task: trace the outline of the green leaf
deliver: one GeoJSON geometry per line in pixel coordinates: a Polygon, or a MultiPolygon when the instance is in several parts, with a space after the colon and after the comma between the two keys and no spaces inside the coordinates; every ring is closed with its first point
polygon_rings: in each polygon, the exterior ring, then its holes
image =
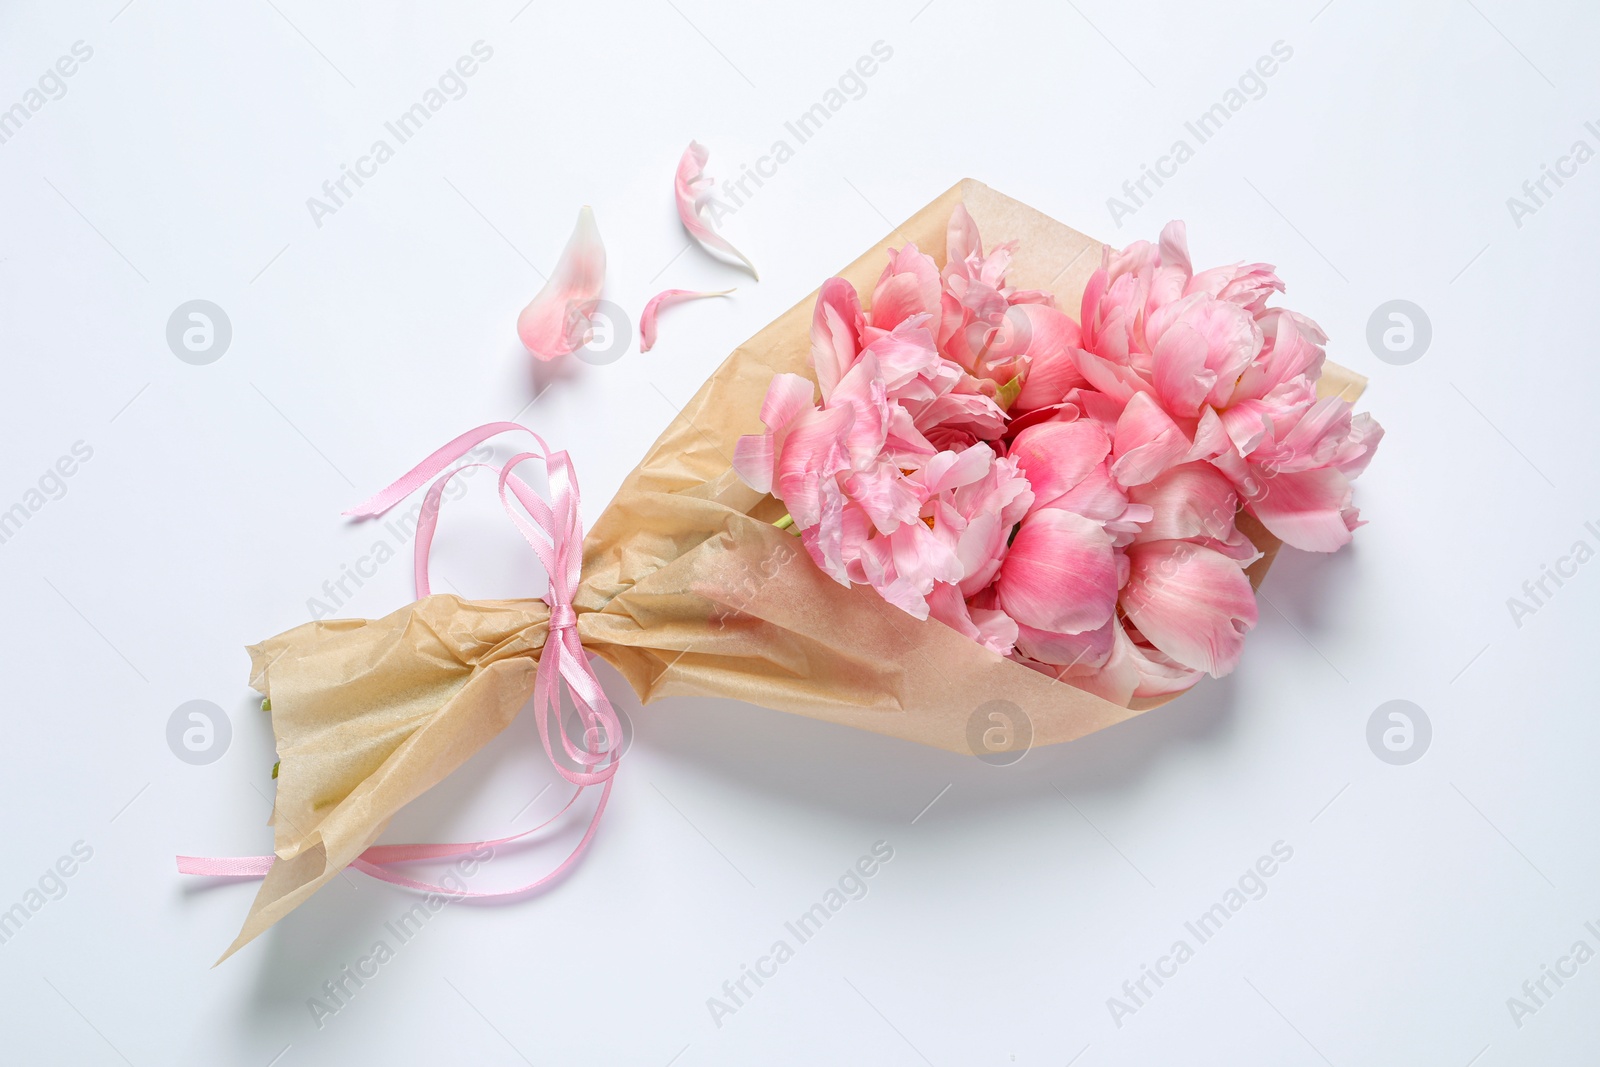
{"type": "Polygon", "coordinates": [[[1002,409],[1007,410],[1020,394],[1024,377],[1020,374],[1009,382],[1000,386],[996,397],[996,401],[1002,409]]]}

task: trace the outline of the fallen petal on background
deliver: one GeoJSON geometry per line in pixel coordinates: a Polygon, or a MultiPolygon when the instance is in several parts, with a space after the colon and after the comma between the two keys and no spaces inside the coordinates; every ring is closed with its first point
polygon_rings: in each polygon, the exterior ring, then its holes
{"type": "Polygon", "coordinates": [[[577,224],[553,272],[538,293],[519,315],[517,325],[518,336],[526,349],[538,359],[548,361],[570,353],[588,342],[591,336],[591,318],[596,308],[604,281],[606,261],[604,248],[590,206],[583,206],[577,224]]]}
{"type": "Polygon", "coordinates": [[[705,248],[725,254],[739,260],[758,281],[759,275],[753,263],[717,232],[701,215],[701,209],[712,197],[710,190],[715,181],[704,175],[704,166],[709,156],[708,149],[692,140],[680,160],[675,179],[675,194],[679,216],[688,232],[705,248]]]}
{"type": "Polygon", "coordinates": [[[649,351],[654,345],[656,338],[656,320],[660,310],[682,302],[700,298],[724,296],[736,291],[732,288],[719,291],[696,291],[677,289],[669,289],[657,294],[648,301],[640,317],[641,353],[649,351]]]}

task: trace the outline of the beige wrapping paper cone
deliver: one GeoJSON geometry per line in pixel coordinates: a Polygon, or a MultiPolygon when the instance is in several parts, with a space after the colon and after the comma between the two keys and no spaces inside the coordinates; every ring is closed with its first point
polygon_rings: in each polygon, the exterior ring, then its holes
{"type": "MultiPolygon", "coordinates": [[[[614,665],[646,702],[668,695],[723,696],[961,752],[976,752],[974,712],[991,701],[1007,700],[1025,711],[1032,728],[1016,730],[1001,746],[1066,742],[1126,719],[1162,700],[1119,706],[995,655],[935,620],[919,621],[882,601],[871,587],[843,588],[815,567],[795,537],[770,525],[786,511],[781,503],[747,488],[730,468],[736,438],[761,431],[759,408],[774,373],[811,374],[808,362],[813,293],[735,351],[669,425],[586,536],[583,581],[575,600],[582,644],[614,665]]],[[[397,810],[444,778],[502,730],[529,698],[549,613],[540,600],[471,602],[437,594],[380,619],[309,623],[252,647],[254,687],[268,696],[281,764],[274,816],[276,862],[227,957],[303,901],[374,842],[397,810]]],[[[948,217],[964,203],[987,242],[1018,241],[1010,284],[1053,291],[1061,307],[1076,316],[1085,282],[1100,262],[1101,244],[971,179],[947,191],[840,273],[868,298],[888,250],[909,241],[942,260],[948,217]]],[[[1258,585],[1279,543],[1243,514],[1239,524],[1266,555],[1250,571],[1258,585]]],[[[1366,382],[1329,363],[1321,391],[1356,398],[1366,382]]]]}

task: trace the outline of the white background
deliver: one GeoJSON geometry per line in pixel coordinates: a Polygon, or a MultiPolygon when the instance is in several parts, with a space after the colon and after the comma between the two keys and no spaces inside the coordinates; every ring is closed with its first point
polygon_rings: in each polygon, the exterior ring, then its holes
{"type": "MultiPolygon", "coordinates": [[[[1600,564],[1585,565],[1518,627],[1506,604],[1598,521],[1593,314],[1600,164],[1589,163],[1517,226],[1505,202],[1600,120],[1593,9],[1581,5],[1345,0],[1214,5],[741,3],[343,5],[102,0],[92,4],[8,4],[0,14],[0,109],[18,101],[80,39],[94,54],[0,149],[0,346],[5,368],[0,510],[18,502],[80,440],[93,454],[0,550],[4,695],[0,909],[21,901],[79,840],[94,854],[0,949],[0,1058],[9,1063],[138,1064],[535,1063],[726,1064],[1543,1064],[1595,1062],[1600,963],[1590,962],[1518,1024],[1506,1002],[1600,923],[1592,663],[1600,564]],[[307,1003],[416,899],[358,875],[340,880],[217,970],[255,889],[178,877],[174,854],[255,854],[269,848],[271,729],[247,688],[245,645],[307,620],[310,599],[375,540],[338,514],[464,428],[517,414],[575,457],[591,522],[631,465],[725,353],[962,176],[976,177],[1080,229],[1121,243],[1185,218],[1198,264],[1267,259],[1290,283],[1289,304],[1325,325],[1333,358],[1373,378],[1365,402],[1389,432],[1356,497],[1370,523],[1333,558],[1286,552],[1265,584],[1262,620],[1237,671],[1135,721],[1002,767],[745,705],[674,698],[644,709],[609,668],[602,680],[638,729],[600,836],[578,871],[551,894],[505,906],[447,907],[319,1028],[307,1003]],[[658,288],[739,288],[734,298],[669,310],[652,353],[532,374],[512,327],[588,203],[610,252],[607,296],[633,314],[658,288]],[[753,162],[880,39],[894,55],[725,227],[763,270],[760,283],[686,245],[670,199],[673,166],[691,137],[709,145],[714,176],[753,162]],[[895,858],[743,1007],[716,1026],[706,1005],[880,839],[895,858]],[[494,54],[427,126],[319,228],[305,205],[480,39],[494,54]],[[1119,229],[1106,204],[1280,40],[1294,53],[1246,106],[1119,229]],[[1113,1021],[1113,998],[1280,840],[1294,857],[1135,1013],[1113,1021]],[[1392,767],[1368,749],[1367,719],[1389,699],[1415,701],[1434,728],[1423,759],[1392,767]],[[168,315],[193,298],[223,307],[234,335],[216,363],[182,363],[165,342],[168,315]],[[1398,297],[1425,309],[1433,343],[1408,366],[1378,361],[1365,338],[1373,310],[1398,297]],[[190,767],[167,747],[168,716],[195,698],[224,708],[233,738],[220,760],[190,767]]],[[[559,803],[527,718],[394,824],[390,840],[485,838],[534,825],[559,803]]],[[[471,596],[537,595],[543,579],[482,483],[446,517],[436,557],[440,586],[471,596]]],[[[378,617],[410,598],[408,547],[339,610],[378,617]]],[[[528,881],[561,855],[571,838],[496,859],[475,888],[528,881]]]]}

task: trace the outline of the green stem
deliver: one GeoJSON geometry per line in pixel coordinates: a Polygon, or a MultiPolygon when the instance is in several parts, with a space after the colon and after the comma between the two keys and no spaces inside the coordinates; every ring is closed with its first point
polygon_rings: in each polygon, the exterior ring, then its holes
{"type": "Polygon", "coordinates": [[[772,524],[779,529],[789,529],[795,524],[792,515],[786,514],[772,524]]]}

